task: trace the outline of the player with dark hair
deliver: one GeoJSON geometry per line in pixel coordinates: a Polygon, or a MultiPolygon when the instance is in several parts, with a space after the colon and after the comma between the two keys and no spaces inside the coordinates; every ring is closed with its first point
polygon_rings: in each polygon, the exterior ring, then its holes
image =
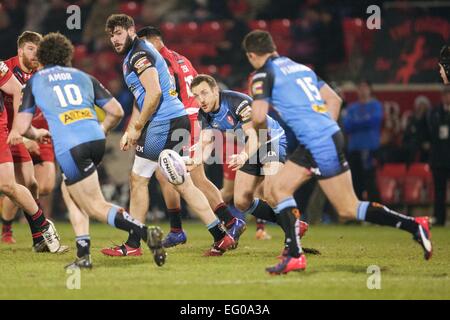
{"type": "Polygon", "coordinates": [[[35,129],[30,126],[38,104],[48,122],[53,139],[56,157],[63,173],[64,180],[63,191],[70,210],[70,217],[76,236],[77,258],[69,267],[92,268],[90,251],[89,216],[122,230],[134,233],[138,239],[146,242],[153,254],[156,264],[160,266],[165,263],[165,253],[162,247],[162,231],[157,227],[148,227],[132,219],[125,210],[105,201],[101,190],[96,169],[103,157],[105,150],[105,136],[123,117],[122,107],[112,95],[96,79],[81,71],[69,67],[73,52],[73,47],[69,39],[59,33],[50,33],[43,38],[38,49],[37,55],[39,62],[44,66],[27,83],[23,91],[23,100],[18,117],[18,125],[20,133],[33,139],[35,129]],[[99,124],[94,108],[95,104],[107,113],[103,123],[99,124]]]}
{"type": "Polygon", "coordinates": [[[283,165],[286,155],[286,147],[287,143],[284,130],[277,121],[268,116],[266,117],[267,127],[266,132],[259,132],[265,141],[261,141],[259,146],[257,134],[251,123],[251,107],[252,99],[248,96],[238,92],[227,90],[220,90],[214,78],[208,75],[202,74],[195,77],[191,84],[191,89],[200,106],[199,119],[202,129],[200,135],[200,151],[193,156],[191,168],[202,163],[209,154],[208,148],[213,150],[215,141],[215,131],[236,136],[240,143],[245,145],[240,153],[231,155],[228,166],[233,170],[237,171],[234,192],[233,198],[236,208],[244,213],[253,215],[257,218],[278,223],[277,217],[269,203],[273,203],[269,188],[271,180],[283,165]],[[256,190],[262,190],[260,195],[256,190]]]}
{"type": "MultiPolygon", "coordinates": [[[[13,98],[13,107],[15,114],[19,109],[21,94],[21,85],[5,63],[0,60],[0,195],[3,194],[9,198],[13,203],[22,208],[25,214],[30,217],[28,219],[32,233],[39,233],[45,243],[45,246],[50,252],[55,253],[59,251],[61,247],[58,234],[52,222],[46,219],[41,208],[39,207],[30,191],[22,185],[16,182],[12,153],[10,149],[10,144],[12,144],[12,137],[9,133],[8,126],[8,120],[3,101],[3,93],[10,94],[13,98]]],[[[49,136],[48,130],[32,128],[32,137],[37,140],[43,140],[49,136]]],[[[20,121],[15,120],[17,124],[20,121]]]]}
{"type": "MultiPolygon", "coordinates": [[[[197,73],[189,60],[185,57],[176,52],[171,50],[165,46],[159,29],[148,25],[137,32],[138,37],[149,41],[161,55],[167,63],[170,73],[174,79],[177,93],[189,116],[191,128],[191,136],[190,147],[193,148],[198,141],[198,136],[200,130],[197,119],[199,108],[197,103],[190,89],[190,84],[197,73]]],[[[225,203],[220,192],[214,184],[210,181],[206,177],[203,165],[190,172],[194,183],[207,198],[211,207],[222,222],[223,222],[231,236],[235,239],[236,243],[242,233],[245,229],[245,222],[234,217],[225,203]]],[[[164,240],[163,243],[165,247],[171,247],[187,241],[186,235],[182,228],[180,196],[158,169],[156,175],[160,184],[166,204],[170,221],[171,230],[164,240]]],[[[136,214],[136,218],[141,221],[144,220],[147,210],[143,205],[141,212],[136,214]]],[[[142,179],[142,182],[148,184],[148,179],[142,179]]]]}
{"type": "Polygon", "coordinates": [[[448,85],[450,82],[449,83],[450,75],[450,45],[446,45],[442,47],[440,54],[439,62],[440,72],[441,77],[444,83],[444,84],[448,85]]]}
{"type": "MultiPolygon", "coordinates": [[[[177,92],[165,60],[152,44],[136,36],[133,18],[123,14],[110,15],[106,23],[106,31],[116,52],[125,55],[123,66],[124,79],[128,87],[135,97],[138,110],[134,112],[126,133],[122,139],[121,148],[125,150],[136,145],[136,154],[131,176],[131,193],[130,210],[132,215],[143,210],[148,210],[149,197],[148,192],[148,181],[158,167],[158,158],[162,151],[166,149],[174,150],[179,153],[189,146],[190,138],[190,121],[184,106],[178,97],[177,92]]],[[[204,254],[208,256],[219,256],[235,245],[234,239],[224,229],[221,222],[211,209],[207,198],[194,184],[188,173],[183,183],[175,186],[180,195],[194,212],[199,215],[214,238],[213,246],[204,254]]],[[[127,255],[128,250],[136,250],[139,246],[139,242],[135,241],[132,234],[125,245],[121,246],[122,255],[127,255]]]]}
{"type": "MultiPolygon", "coordinates": [[[[40,196],[50,193],[54,186],[55,169],[53,161],[53,148],[51,142],[39,143],[28,139],[25,143],[20,143],[10,146],[13,158],[17,181],[28,188],[40,206],[40,196]],[[34,150],[38,153],[31,157],[27,146],[34,145],[34,150]],[[40,165],[37,164],[38,158],[40,165]]],[[[17,42],[18,50],[18,55],[5,61],[5,63],[22,85],[26,83],[37,69],[39,65],[36,56],[37,49],[42,37],[39,33],[28,31],[24,31],[18,38],[17,42]]],[[[2,242],[9,243],[15,243],[12,233],[12,223],[17,212],[18,208],[12,201],[7,198],[3,201],[2,220],[3,224],[2,231],[2,242]]],[[[36,230],[32,228],[30,223],[33,241],[33,251],[40,252],[48,250],[42,235],[36,230]]],[[[13,96],[5,95],[5,105],[8,116],[8,129],[12,130],[14,118],[13,101],[13,96]]],[[[33,127],[48,129],[46,122],[39,110],[36,116],[33,120],[33,127]]],[[[17,137],[13,143],[22,141],[15,131],[12,135],[17,137]]],[[[62,249],[66,250],[69,248],[63,245],[62,249]]],[[[25,215],[28,221],[31,218],[27,215],[25,215]]]]}
{"type": "Polygon", "coordinates": [[[342,218],[355,219],[402,229],[412,234],[414,239],[422,246],[425,259],[430,259],[432,254],[430,226],[428,217],[409,217],[393,211],[380,204],[362,201],[357,198],[353,189],[350,169],[344,155],[344,143],[343,136],[335,120],[339,109],[328,105],[329,96],[335,96],[337,101],[341,101],[337,94],[309,68],[277,54],[275,45],[269,33],[261,30],[255,30],[246,35],[243,41],[243,46],[249,61],[257,71],[253,77],[251,89],[254,100],[252,104],[252,121],[257,129],[265,127],[268,109],[271,104],[295,134],[300,144],[273,181],[271,191],[277,203],[275,211],[282,222],[288,240],[283,260],[277,265],[266,270],[271,274],[280,274],[307,268],[296,226],[300,213],[292,194],[313,175],[317,178],[321,187],[342,218]]]}

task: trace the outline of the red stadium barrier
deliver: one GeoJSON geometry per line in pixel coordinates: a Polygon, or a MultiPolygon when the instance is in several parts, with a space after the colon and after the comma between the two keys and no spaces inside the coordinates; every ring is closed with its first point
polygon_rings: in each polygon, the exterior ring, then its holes
{"type": "Polygon", "coordinates": [[[399,164],[393,163],[391,164],[385,164],[377,173],[377,184],[381,199],[383,203],[390,204],[396,204],[401,202],[402,196],[402,191],[404,183],[404,179],[407,173],[407,169],[405,164],[399,164]]]}

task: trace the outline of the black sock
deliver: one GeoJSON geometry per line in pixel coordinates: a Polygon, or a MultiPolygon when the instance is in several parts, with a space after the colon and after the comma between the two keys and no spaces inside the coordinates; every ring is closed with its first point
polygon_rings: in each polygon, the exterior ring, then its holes
{"type": "Polygon", "coordinates": [[[259,230],[264,230],[265,228],[265,220],[259,219],[257,219],[256,222],[256,228],[257,232],[259,230]]]}
{"type": "Polygon", "coordinates": [[[135,232],[130,232],[127,241],[124,243],[128,246],[134,248],[139,248],[140,246],[140,242],[141,238],[139,234],[135,232]]]}
{"type": "Polygon", "coordinates": [[[358,209],[358,219],[367,221],[376,224],[385,226],[389,226],[401,229],[409,232],[413,234],[417,232],[418,228],[418,224],[416,223],[414,218],[396,212],[384,206],[374,202],[370,203],[366,202],[361,202],[358,209]],[[364,209],[366,212],[364,217],[364,209]]]}
{"type": "MultiPolygon", "coordinates": [[[[139,242],[142,238],[142,240],[147,241],[147,228],[146,226],[130,216],[124,209],[116,207],[112,207],[108,214],[108,223],[121,230],[129,232],[132,239],[137,239],[139,236],[139,242]]],[[[136,245],[136,243],[133,244],[136,245]]]]}
{"type": "Polygon", "coordinates": [[[288,207],[281,210],[278,220],[280,225],[285,233],[285,244],[289,247],[288,255],[292,257],[299,257],[302,253],[301,249],[300,238],[298,231],[297,223],[299,223],[299,210],[295,207],[288,207]]]}
{"type": "Polygon", "coordinates": [[[2,225],[2,234],[12,233],[12,226],[13,220],[9,220],[9,221],[2,218],[1,217],[2,225]]]}
{"type": "Polygon", "coordinates": [[[76,239],[77,257],[81,258],[82,257],[90,254],[90,237],[89,235],[85,235],[83,236],[77,236],[76,239]]]}
{"type": "Polygon", "coordinates": [[[178,233],[178,232],[182,232],[182,228],[181,209],[179,208],[175,208],[177,209],[167,209],[167,214],[169,218],[170,224],[170,231],[178,233]]]}
{"type": "Polygon", "coordinates": [[[236,219],[232,214],[228,207],[225,203],[222,203],[218,205],[214,211],[214,212],[218,217],[224,224],[227,228],[231,227],[231,226],[235,221],[236,219]]]}
{"type": "Polygon", "coordinates": [[[26,213],[24,213],[29,224],[31,232],[32,232],[33,245],[35,245],[44,240],[42,234],[43,229],[48,225],[48,222],[45,217],[43,213],[42,209],[39,208],[37,212],[34,215],[30,216],[26,213]]]}
{"type": "Polygon", "coordinates": [[[226,233],[226,232],[222,224],[219,220],[217,220],[214,222],[209,226],[208,225],[208,230],[212,235],[214,239],[214,242],[216,242],[220,240],[225,237],[226,233]]]}
{"type": "Polygon", "coordinates": [[[277,219],[276,214],[273,209],[273,208],[268,205],[268,203],[263,200],[259,199],[255,199],[251,206],[248,210],[247,212],[251,214],[257,218],[257,220],[263,220],[273,222],[277,222],[277,219]]]}

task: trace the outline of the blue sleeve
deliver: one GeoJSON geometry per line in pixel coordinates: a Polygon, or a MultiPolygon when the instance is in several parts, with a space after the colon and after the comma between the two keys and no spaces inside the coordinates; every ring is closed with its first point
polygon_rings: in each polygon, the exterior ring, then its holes
{"type": "Polygon", "coordinates": [[[376,128],[380,126],[383,118],[383,110],[382,106],[380,102],[375,99],[370,105],[368,112],[363,113],[356,109],[360,108],[357,103],[350,106],[346,115],[343,120],[344,129],[346,133],[350,133],[365,130],[372,128],[376,128]]]}
{"type": "Polygon", "coordinates": [[[274,83],[274,74],[272,70],[266,67],[259,70],[254,74],[252,78],[250,91],[253,99],[256,100],[263,100],[270,101],[272,94],[273,87],[274,83]]]}
{"type": "Polygon", "coordinates": [[[25,112],[34,114],[36,109],[36,105],[34,96],[32,90],[32,80],[30,79],[22,90],[22,102],[19,109],[19,112],[25,112]]]}
{"type": "Polygon", "coordinates": [[[326,83],[323,79],[318,76],[317,77],[317,88],[320,90],[326,83]]]}
{"type": "Polygon", "coordinates": [[[91,82],[92,80],[94,95],[94,101],[97,106],[101,108],[113,98],[110,92],[95,78],[91,76],[90,75],[91,82]]]}

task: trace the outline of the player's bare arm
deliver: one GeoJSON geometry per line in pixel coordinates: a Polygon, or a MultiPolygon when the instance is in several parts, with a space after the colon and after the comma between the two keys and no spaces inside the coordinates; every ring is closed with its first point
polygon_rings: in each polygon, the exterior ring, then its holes
{"type": "Polygon", "coordinates": [[[334,90],[327,84],[325,84],[320,88],[320,92],[321,96],[323,99],[332,118],[336,121],[338,119],[342,103],[342,100],[334,90]]]}
{"type": "Polygon", "coordinates": [[[241,126],[247,139],[245,145],[244,150],[238,154],[232,155],[229,162],[229,167],[234,171],[238,170],[245,164],[248,159],[256,153],[259,147],[258,136],[257,132],[254,127],[252,121],[245,123],[241,126]]]}
{"type": "Polygon", "coordinates": [[[120,149],[123,151],[127,151],[130,149],[130,145],[128,143],[128,131],[137,120],[139,118],[140,112],[136,104],[136,100],[135,102],[134,100],[132,113],[127,128],[120,141],[120,149]]]}
{"type": "Polygon", "coordinates": [[[134,125],[128,129],[128,144],[135,145],[141,134],[143,128],[147,122],[156,110],[162,94],[161,88],[159,83],[159,79],[158,72],[155,68],[147,68],[139,77],[140,80],[146,92],[142,109],[138,118],[134,125]]]}
{"type": "Polygon", "coordinates": [[[102,128],[105,133],[106,134],[118,124],[123,117],[124,116],[124,112],[119,102],[114,98],[113,98],[103,106],[103,110],[107,111],[106,112],[106,116],[102,124],[102,128]]]}
{"type": "Polygon", "coordinates": [[[211,129],[205,129],[200,131],[200,135],[199,142],[194,146],[195,148],[194,152],[193,157],[187,160],[186,163],[188,171],[191,171],[205,162],[211,154],[213,150],[214,146],[214,131],[211,129]]]}
{"type": "Polygon", "coordinates": [[[19,109],[21,98],[21,93],[22,87],[20,83],[13,74],[10,79],[1,87],[1,90],[13,97],[14,119],[12,128],[7,140],[7,143],[13,145],[19,144],[23,142],[22,137],[19,133],[17,127],[17,114],[19,109]]]}
{"type": "Polygon", "coordinates": [[[254,100],[252,103],[252,122],[254,127],[257,132],[261,129],[266,129],[267,127],[267,122],[266,117],[268,113],[269,109],[269,104],[267,101],[263,100],[259,99],[261,100],[254,100]]]}

